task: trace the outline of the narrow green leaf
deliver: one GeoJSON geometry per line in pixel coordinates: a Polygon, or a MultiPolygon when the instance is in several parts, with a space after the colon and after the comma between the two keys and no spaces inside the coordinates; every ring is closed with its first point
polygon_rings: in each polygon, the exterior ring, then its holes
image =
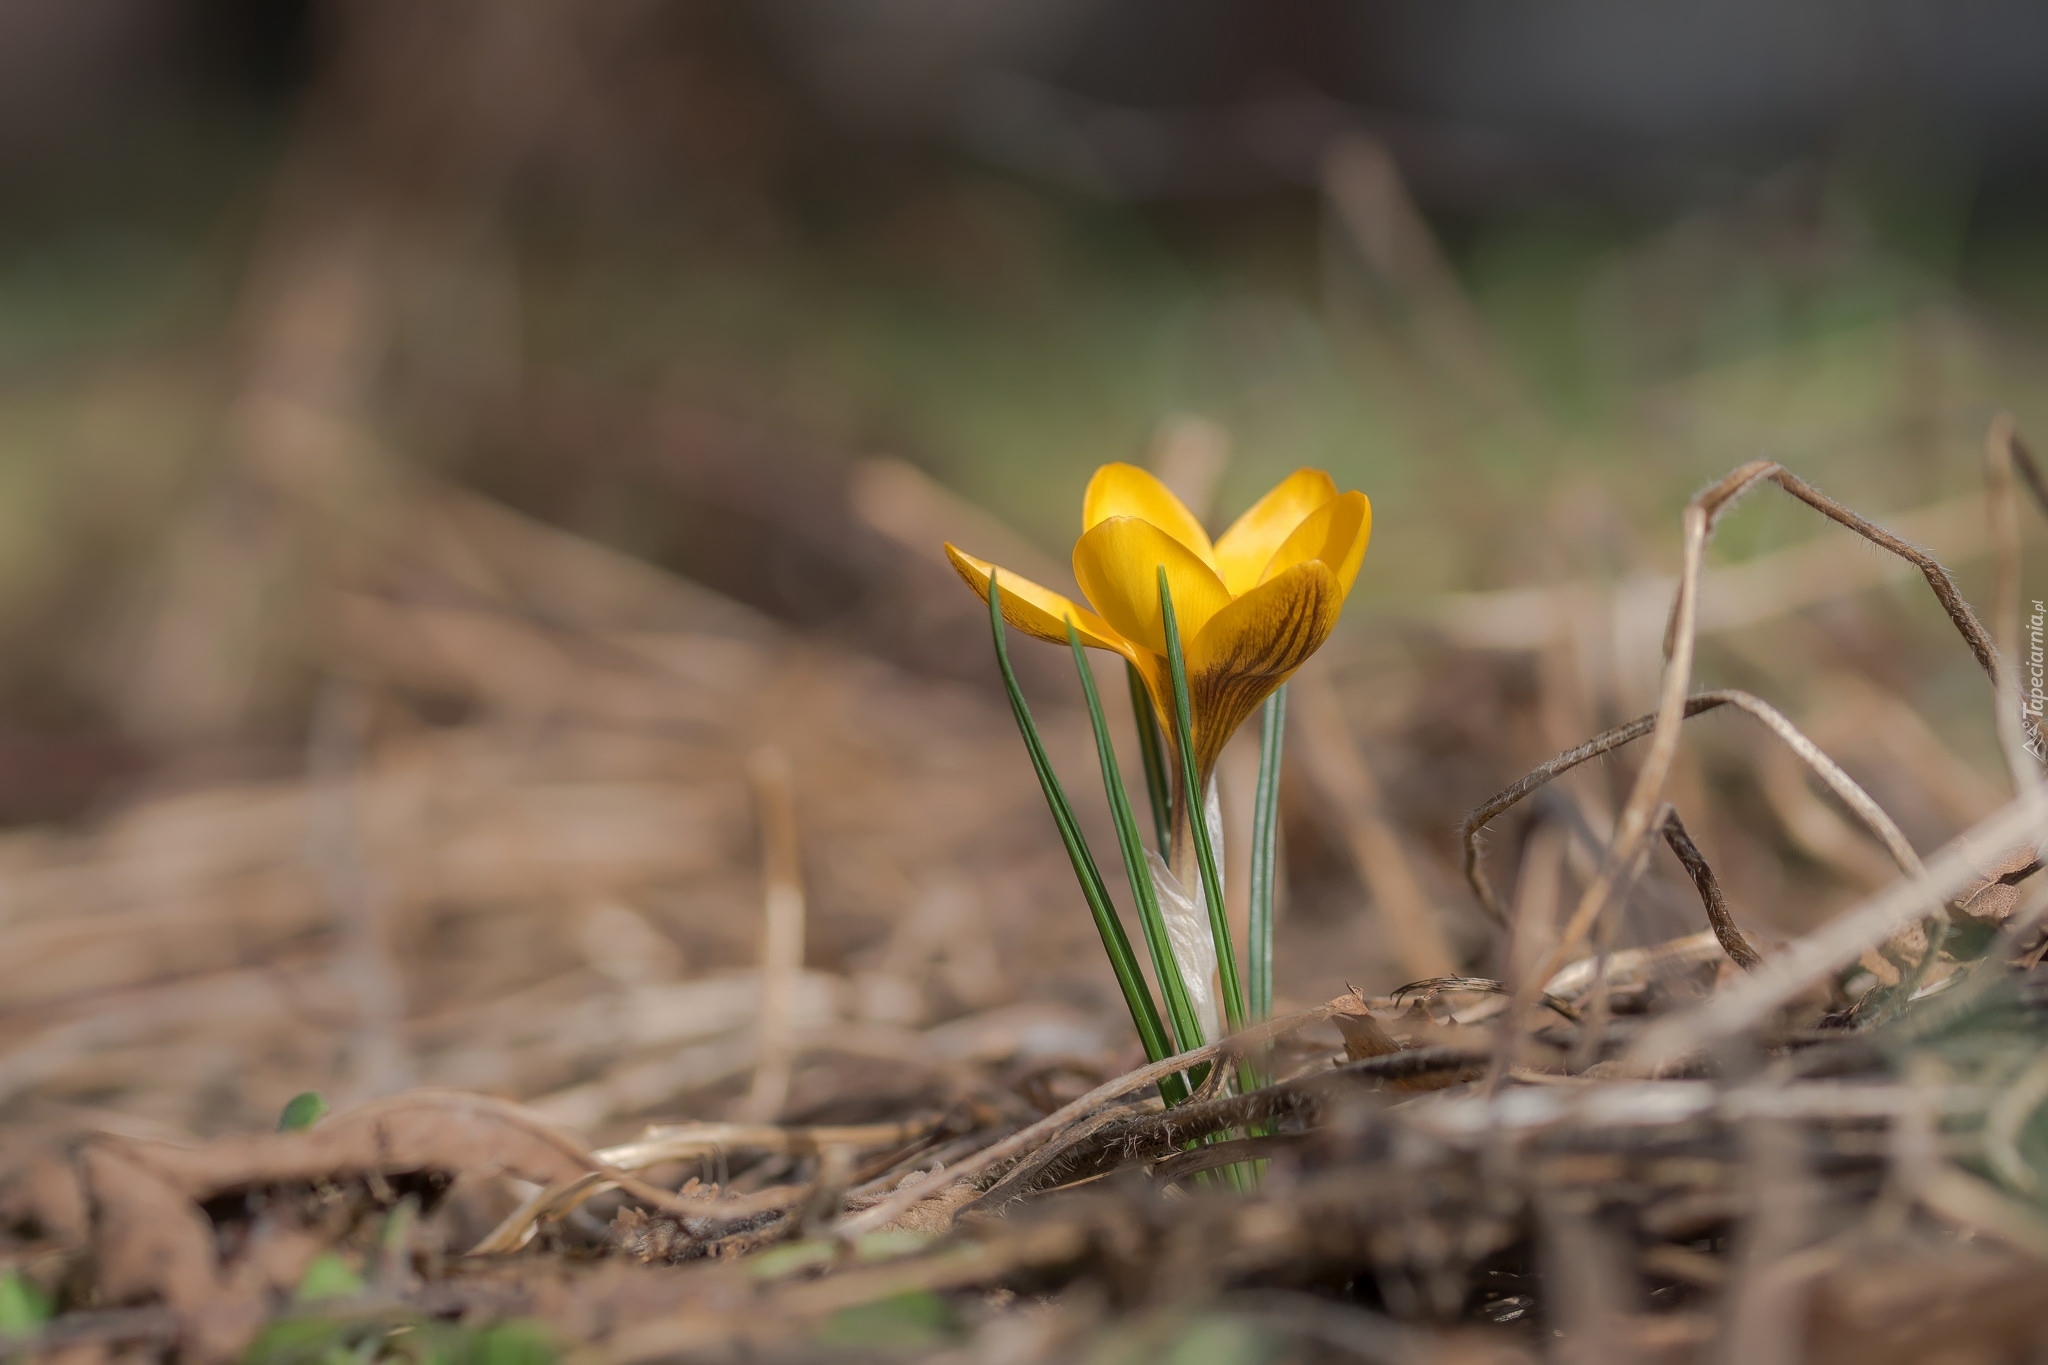
{"type": "Polygon", "coordinates": [[[1278,850],[1277,846],[1280,774],[1285,723],[1286,689],[1284,684],[1267,699],[1263,709],[1260,760],[1255,797],[1250,872],[1250,900],[1248,918],[1249,1013],[1253,1021],[1262,1021],[1271,1016],[1273,993],[1273,906],[1278,850]]]}
{"type": "Polygon", "coordinates": [[[1155,846],[1163,858],[1166,854],[1170,843],[1170,786],[1159,719],[1143,677],[1136,665],[1126,660],[1126,671],[1134,719],[1144,765],[1147,792],[1154,821],[1155,846]]]}
{"type": "Polygon", "coordinates": [[[1130,1011],[1133,1022],[1150,1060],[1158,1061],[1174,1052],[1101,876],[1047,755],[1008,657],[997,575],[991,575],[988,598],[992,634],[999,668],[1014,715],[1042,789],[1130,1011]]]}
{"type": "Polygon", "coordinates": [[[1179,1049],[1183,1051],[1198,1047],[1205,1041],[1184,979],[1172,950],[1134,815],[1120,773],[1110,733],[1091,670],[1072,621],[1068,622],[1069,640],[1092,723],[1105,790],[1117,833],[1126,873],[1179,1049]]]}
{"type": "Polygon", "coordinates": [[[1159,566],[1158,580],[1175,709],[1174,721],[1187,804],[1217,956],[1226,1026],[1233,1032],[1243,1028],[1245,1015],[1242,989],[1214,851],[1203,810],[1204,792],[1200,789],[1192,745],[1191,709],[1184,654],[1165,567],[1159,566]]]}

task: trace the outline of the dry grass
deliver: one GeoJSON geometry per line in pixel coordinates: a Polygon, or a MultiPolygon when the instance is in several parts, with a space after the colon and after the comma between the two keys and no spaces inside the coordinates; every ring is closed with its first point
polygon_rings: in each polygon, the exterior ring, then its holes
{"type": "MultiPolygon", "coordinates": [[[[95,1355],[174,1346],[189,1359],[229,1359],[295,1322],[324,1342],[365,1342],[421,1322],[529,1317],[614,1359],[805,1357],[835,1341],[898,1354],[1055,1360],[1086,1349],[1143,1352],[1224,1321],[1296,1359],[1920,1358],[1930,1340],[2001,1361],[2030,1340],[2048,1228],[2033,1210],[2037,919],[2034,787],[1924,861],[1869,790],[1772,705],[1741,689],[1687,696],[1705,533],[1737,493],[1780,472],[1748,468],[1694,501],[1661,710],[1559,755],[1472,812],[1463,835],[1472,889],[1521,946],[1495,940],[1504,979],[1442,975],[1378,998],[1347,994],[1176,1062],[1123,1072],[1107,993],[993,700],[801,641],[726,602],[448,487],[392,472],[374,571],[349,554],[318,600],[333,645],[306,777],[163,792],[86,834],[9,836],[0,949],[11,1008],[0,1052],[8,1261],[60,1293],[67,1311],[13,1349],[95,1355]],[[1741,708],[1801,759],[1900,868],[1873,896],[1789,942],[1731,899],[1667,797],[1683,718],[1741,708]],[[1698,894],[1703,932],[1626,947],[1622,920],[1652,835],[1666,839],[1698,894]],[[1585,761],[1651,741],[1607,840],[1545,788],[1585,761]],[[1205,1090],[1163,1113],[1151,1083],[1177,1064],[1265,1050],[1280,1080],[1248,1096],[1205,1090]],[[1512,916],[1479,871],[1477,835],[1530,803],[1512,916]],[[360,1293],[295,1303],[307,1267],[337,1249],[357,1268],[360,1293]],[[311,1087],[345,1103],[309,1132],[262,1134],[287,1096],[311,1087]],[[1198,1173],[1252,1157],[1268,1163],[1257,1194],[1223,1194],[1198,1173]],[[1881,985],[1860,999],[1841,991],[1860,953],[1881,985]],[[669,1117],[626,1143],[592,1144],[646,1115],[669,1117]]],[[[1446,853],[1325,756],[1295,799],[1296,842],[1315,843],[1315,808],[1340,813],[1330,834],[1372,866],[1403,844],[1398,896],[1372,883],[1382,916],[1436,915],[1446,853]]],[[[1984,633],[1939,566],[1920,564],[1978,657],[1984,633]]],[[[1335,693],[1301,710],[1321,743],[1343,722],[1335,693]]]]}
{"type": "MultiPolygon", "coordinates": [[[[1558,547],[1511,590],[1428,600],[1300,676],[1283,811],[1288,864],[1278,1020],[1200,1053],[1263,1052],[1272,1085],[1225,1094],[1223,1064],[1188,1105],[1162,1112],[1137,1051],[988,669],[976,610],[933,553],[946,535],[1000,548],[1005,529],[899,461],[852,462],[687,409],[544,377],[481,401],[421,383],[513,466],[447,482],[382,448],[367,376],[384,373],[411,300],[383,263],[484,214],[513,158],[462,159],[538,135],[498,100],[428,147],[403,101],[442,87],[396,6],[356,38],[307,124],[259,246],[221,426],[228,468],[164,550],[113,694],[128,727],[199,759],[87,822],[0,834],[0,1265],[61,1309],[0,1352],[73,1361],[483,1357],[486,1324],[529,1318],[578,1359],[1074,1361],[2017,1361],[2038,1359],[2048,1228],[2041,1211],[2042,807],[2020,699],[2020,562],[2042,476],[2004,420],[1987,442],[1988,491],[1868,520],[1776,465],[1744,465],[1686,506],[1676,575],[1615,580],[1558,547]],[[603,448],[732,538],[723,573],[853,604],[802,630],[478,494],[496,475],[541,505],[603,448]],[[1739,497],[1768,481],[1834,523],[1794,546],[1709,568],[1708,540],[1739,497]],[[227,768],[261,715],[307,734],[300,762],[227,768]],[[419,152],[448,202],[353,177],[419,152]],[[1966,647],[1921,628],[1935,613],[1882,587],[1918,571],[1966,647]],[[285,1101],[312,1088],[337,1110],[309,1131],[272,1132],[285,1101]],[[1992,561],[1989,630],[1943,566],[1992,561]],[[1957,744],[1995,734],[2015,797],[1957,744]],[[1227,1194],[1205,1170],[1263,1161],[1258,1190],[1227,1194]],[[350,90],[383,82],[383,120],[353,118],[350,90]],[[1948,686],[1951,655],[1990,679],[1948,686]]],[[[1331,220],[1397,321],[1371,337],[1445,425],[1478,408],[1536,459],[1564,444],[1506,364],[1384,152],[1347,139],[1323,163],[1331,220]]],[[[1026,678],[1064,772],[1092,765],[1058,658],[1026,678]]],[[[574,7],[550,6],[518,49],[462,44],[478,88],[514,88],[574,7]]],[[[1183,423],[1161,454],[1213,487],[1217,432],[1183,423]]],[[[1026,541],[997,556],[1040,577],[1026,541]]]]}

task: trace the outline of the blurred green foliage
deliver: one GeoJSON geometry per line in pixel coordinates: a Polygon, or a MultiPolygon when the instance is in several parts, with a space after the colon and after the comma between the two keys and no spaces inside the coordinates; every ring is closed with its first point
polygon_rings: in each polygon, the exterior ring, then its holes
{"type": "Polygon", "coordinates": [[[48,1296],[32,1282],[13,1269],[0,1271],[0,1335],[28,1333],[35,1330],[50,1317],[53,1308],[48,1296]]]}
{"type": "Polygon", "coordinates": [[[277,1126],[279,1131],[295,1131],[310,1128],[329,1111],[323,1098],[316,1092],[307,1091],[297,1094],[288,1101],[280,1113],[277,1126]]]}
{"type": "Polygon", "coordinates": [[[318,1318],[294,1318],[267,1326],[245,1357],[245,1365],[369,1365],[373,1362],[403,1362],[407,1365],[552,1365],[559,1353],[542,1328],[522,1321],[506,1321],[477,1329],[443,1322],[367,1323],[318,1318]]]}
{"type": "MultiPolygon", "coordinates": [[[[906,456],[1062,555],[1086,474],[1106,459],[1141,459],[1164,419],[1192,412],[1221,422],[1236,447],[1216,500],[1225,517],[1293,466],[1319,464],[1375,499],[1375,542],[1344,630],[1454,590],[1671,568],[1677,508],[1693,489],[1744,459],[1770,455],[1873,515],[1977,488],[1982,431],[1992,411],[2014,408],[2023,432],[2048,430],[2042,335],[2048,320],[2048,257],[2024,215],[1977,216],[1965,170],[1853,149],[1700,203],[1654,210],[1569,202],[1437,227],[1483,340],[1480,382],[1447,362],[1415,315],[1371,304],[1357,248],[1312,192],[1140,206],[1085,199],[949,160],[829,203],[770,206],[756,233],[715,230],[687,214],[492,210],[476,251],[448,252],[448,270],[505,271],[512,305],[500,321],[429,316],[467,308],[468,284],[415,290],[371,392],[378,437],[424,461],[459,460],[462,425],[421,415],[495,398],[434,389],[422,354],[501,347],[524,377],[582,376],[799,434],[834,450],[906,456]]],[[[65,716],[77,679],[106,667],[107,625],[129,607],[111,585],[145,565],[177,509],[232,450],[227,402],[244,365],[237,322],[257,278],[252,247],[279,166],[273,141],[222,137],[184,186],[139,173],[124,193],[58,195],[0,237],[0,564],[0,635],[39,643],[16,654],[39,719],[65,716]]],[[[1727,559],[1816,534],[1808,514],[1760,498],[1727,521],[1714,553],[1727,559]]],[[[623,521],[574,529],[630,539],[623,521]]]]}
{"type": "Polygon", "coordinates": [[[916,1291],[842,1309],[831,1316],[817,1331],[819,1344],[840,1348],[873,1350],[906,1349],[936,1346],[955,1337],[960,1325],[950,1305],[938,1295],[925,1291],[916,1291]]]}

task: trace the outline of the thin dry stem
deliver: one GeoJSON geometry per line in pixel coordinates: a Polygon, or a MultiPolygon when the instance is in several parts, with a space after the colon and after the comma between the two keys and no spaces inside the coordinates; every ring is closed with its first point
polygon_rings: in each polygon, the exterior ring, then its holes
{"type": "MultiPolygon", "coordinates": [[[[1540,824],[1526,846],[1516,885],[1516,904],[1502,973],[1509,983],[1521,982],[1532,972],[1538,951],[1553,937],[1563,889],[1562,873],[1571,830],[1546,821],[1540,824]]],[[[1518,1007],[1517,994],[1512,984],[1498,987],[1507,998],[1503,1026],[1496,1031],[1492,1058],[1484,1084],[1485,1093],[1492,1094],[1505,1080],[1515,1063],[1526,1013],[1518,1007]]],[[[1477,868],[1471,856],[1474,847],[1468,840],[1468,877],[1477,868]]],[[[1568,1018],[1577,1019],[1577,1010],[1556,1001],[1568,1018]]],[[[1555,1000],[1547,992],[1540,998],[1548,1004],[1555,1000]]]]}
{"type": "MultiPolygon", "coordinates": [[[[1902,871],[1910,875],[1920,870],[1920,860],[1895,823],[1873,798],[1781,712],[1760,698],[1739,689],[1722,689],[1686,697],[1680,715],[1683,720],[1731,705],[1760,721],[1814,772],[1857,815],[1885,847],[1902,871]]],[[[1460,835],[1466,878],[1483,906],[1499,919],[1498,901],[1480,862],[1479,836],[1490,822],[1535,791],[1574,768],[1654,731],[1660,713],[1652,713],[1618,726],[1543,763],[1472,811],[1461,824],[1460,835]]]]}
{"type": "MultiPolygon", "coordinates": [[[[1623,872],[1634,865],[1674,761],[1687,702],[1697,635],[1698,594],[1705,549],[1719,516],[1747,491],[1767,481],[1919,569],[1995,687],[1998,675],[1997,654],[1990,638],[1944,568],[1930,556],[1831,499],[1773,462],[1755,461],[1741,466],[1691,500],[1682,516],[1683,548],[1680,580],[1665,634],[1667,665],[1649,751],[1617,821],[1616,832],[1598,873],[1592,878],[1545,965],[1524,984],[1524,991],[1550,976],[1586,936],[1612,899],[1623,872]]],[[[1918,866],[1903,838],[1891,838],[1873,824],[1908,875],[1918,866]]],[[[1876,805],[1865,796],[1852,804],[1869,824],[1876,805]]],[[[1923,971],[1932,954],[1921,955],[1923,971]]]]}
{"type": "Polygon", "coordinates": [[[795,1046],[794,999],[804,954],[805,904],[801,875],[792,778],[787,756],[779,749],[768,747],[756,751],[747,765],[760,816],[763,845],[765,894],[761,979],[761,1012],[753,1086],[740,1107],[742,1118],[762,1123],[776,1118],[787,1098],[795,1046]]]}
{"type": "Polygon", "coordinates": [[[2048,804],[2038,788],[2019,797],[1947,845],[1919,872],[1890,886],[1766,959],[1758,970],[1697,1008],[1662,1019],[1646,1030],[1629,1054],[1633,1066],[1650,1071],[1760,1024],[1816,980],[1877,946],[1913,921],[1937,912],[1945,900],[1981,876],[1979,848],[2013,848],[2040,840],[2048,828],[2048,804]]]}
{"type": "Polygon", "coordinates": [[[935,1171],[905,1185],[890,1198],[841,1220],[834,1231],[844,1241],[886,1226],[919,1203],[1029,1151],[1116,1100],[1205,1062],[1251,1049],[1320,1021],[1348,1005],[1352,997],[1346,996],[1320,1006],[1263,1023],[1232,1036],[1149,1065],[1113,1079],[1035,1123],[946,1170],[935,1171]]]}
{"type": "Polygon", "coordinates": [[[1659,825],[1665,840],[1692,880],[1701,899],[1716,938],[1731,959],[1746,971],[1752,971],[1761,965],[1762,957],[1748,941],[1734,921],[1715,875],[1684,827],[1675,809],[1666,804],[1659,825]]]}
{"type": "MultiPolygon", "coordinates": [[[[1996,647],[1946,569],[1932,556],[1830,498],[1773,462],[1754,462],[1739,469],[1694,501],[1712,500],[1717,492],[1746,471],[1753,471],[1740,487],[1716,501],[1707,529],[1732,498],[1754,486],[1757,481],[1767,479],[1823,515],[1918,568],[1989,680],[1996,684],[1996,647]]],[[[1666,630],[1666,650],[1669,657],[1678,623],[1678,612],[1675,605],[1666,630]]]]}

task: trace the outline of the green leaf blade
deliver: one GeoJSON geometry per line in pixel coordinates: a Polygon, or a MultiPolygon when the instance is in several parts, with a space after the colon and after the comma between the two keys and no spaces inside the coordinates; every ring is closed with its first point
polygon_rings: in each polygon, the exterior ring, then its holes
{"type": "Polygon", "coordinates": [[[1255,1023],[1270,1018],[1273,1006],[1273,913],[1277,860],[1279,790],[1286,712],[1286,688],[1284,684],[1266,700],[1262,718],[1260,764],[1255,792],[1248,920],[1249,1015],[1255,1023]]]}
{"type": "Polygon", "coordinates": [[[1106,794],[1117,833],[1124,865],[1171,1024],[1180,1052],[1199,1046],[1205,1041],[1184,979],[1172,949],[1132,807],[1124,787],[1104,711],[1077,632],[1069,620],[1069,640],[1092,725],[1106,794]]]}
{"type": "Polygon", "coordinates": [[[988,598],[992,634],[999,668],[1011,707],[1044,795],[1070,859],[1148,1058],[1155,1061],[1174,1054],[1166,1032],[1100,873],[1049,760],[1008,656],[1000,603],[1001,591],[996,575],[991,574],[988,598]]]}
{"type": "Polygon", "coordinates": [[[1158,569],[1158,582],[1174,700],[1174,721],[1190,826],[1194,839],[1216,951],[1226,1025],[1233,1032],[1245,1026],[1244,998],[1215,855],[1205,818],[1201,814],[1204,798],[1193,754],[1191,708],[1184,653],[1164,564],[1158,569]]]}

